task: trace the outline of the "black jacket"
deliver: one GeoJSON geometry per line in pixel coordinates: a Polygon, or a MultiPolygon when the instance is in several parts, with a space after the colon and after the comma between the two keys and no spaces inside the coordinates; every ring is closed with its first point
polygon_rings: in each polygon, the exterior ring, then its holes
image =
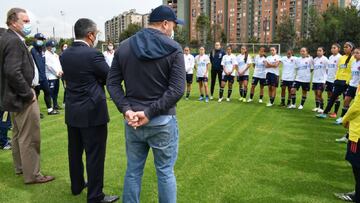
{"type": "Polygon", "coordinates": [[[225,51],[221,49],[219,50],[213,50],[210,54],[210,58],[212,66],[212,69],[215,70],[222,70],[223,68],[221,64],[222,59],[224,55],[226,55],[225,51]]]}
{"type": "Polygon", "coordinates": [[[8,29],[2,36],[0,40],[0,108],[2,111],[19,112],[23,110],[32,100],[34,96],[34,94],[31,88],[33,77],[34,79],[34,62],[25,44],[17,35],[14,31],[8,29]]]}
{"type": "Polygon", "coordinates": [[[66,83],[65,114],[65,121],[68,126],[82,128],[103,125],[109,122],[108,112],[104,87],[109,68],[102,53],[93,48],[91,48],[82,42],[74,42],[72,47],[68,48],[62,55],[61,59],[60,59],[64,74],[64,79],[66,83]]]}
{"type": "Polygon", "coordinates": [[[107,81],[107,88],[112,98],[120,112],[124,113],[128,110],[139,111],[145,111],[145,115],[150,119],[159,115],[176,115],[175,108],[176,104],[183,94],[185,87],[185,70],[184,59],[182,49],[179,44],[159,31],[151,28],[147,28],[140,31],[132,37],[122,42],[116,51],[107,81]],[[125,88],[121,87],[124,81],[125,88]]]}

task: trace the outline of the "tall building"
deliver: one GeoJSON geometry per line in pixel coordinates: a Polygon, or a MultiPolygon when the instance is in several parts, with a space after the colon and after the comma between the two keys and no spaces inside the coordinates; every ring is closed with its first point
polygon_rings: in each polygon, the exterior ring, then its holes
{"type": "Polygon", "coordinates": [[[227,13],[226,9],[227,9],[226,1],[222,0],[211,0],[210,5],[211,6],[210,9],[211,10],[210,17],[210,22],[212,34],[213,39],[216,41],[221,41],[221,37],[223,33],[224,35],[226,31],[227,22],[225,13],[226,14],[227,13]]]}

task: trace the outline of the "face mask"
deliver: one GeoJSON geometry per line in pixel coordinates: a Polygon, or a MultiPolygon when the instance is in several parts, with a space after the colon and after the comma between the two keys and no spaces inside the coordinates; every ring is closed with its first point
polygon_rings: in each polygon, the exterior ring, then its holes
{"type": "Polygon", "coordinates": [[[22,33],[26,36],[30,34],[32,29],[32,25],[30,23],[26,23],[25,25],[24,23],[24,26],[22,30],[22,33]]]}
{"type": "Polygon", "coordinates": [[[56,47],[52,47],[51,50],[52,53],[55,53],[56,51],[56,47]]]}
{"type": "Polygon", "coordinates": [[[63,48],[64,52],[67,48],[65,45],[63,48]]]}
{"type": "Polygon", "coordinates": [[[37,39],[36,44],[38,47],[42,47],[44,43],[42,40],[38,40],[37,39]]]}
{"type": "Polygon", "coordinates": [[[108,46],[108,50],[111,51],[113,50],[113,46],[108,46]]]}
{"type": "Polygon", "coordinates": [[[174,39],[175,35],[175,33],[173,29],[170,37],[172,39],[174,39]]]}
{"type": "Polygon", "coordinates": [[[93,41],[93,48],[97,47],[98,41],[98,33],[95,37],[95,41],[93,41]]]}

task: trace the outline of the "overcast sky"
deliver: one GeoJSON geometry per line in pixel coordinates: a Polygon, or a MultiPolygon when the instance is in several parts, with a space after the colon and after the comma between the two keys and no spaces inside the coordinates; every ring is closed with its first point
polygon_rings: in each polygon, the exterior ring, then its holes
{"type": "Polygon", "coordinates": [[[93,19],[97,24],[102,33],[102,38],[104,38],[104,24],[106,20],[110,19],[114,16],[134,8],[139,13],[143,14],[148,13],[154,8],[162,4],[162,0],[101,0],[97,1],[93,0],[61,0],[57,1],[47,0],[0,0],[0,27],[7,28],[5,23],[6,21],[6,15],[8,10],[13,7],[18,7],[26,9],[28,11],[33,28],[32,35],[38,30],[48,36],[52,36],[54,26],[56,37],[71,37],[72,33],[72,27],[76,20],[83,17],[93,19]],[[60,15],[62,10],[65,15],[60,15]]]}

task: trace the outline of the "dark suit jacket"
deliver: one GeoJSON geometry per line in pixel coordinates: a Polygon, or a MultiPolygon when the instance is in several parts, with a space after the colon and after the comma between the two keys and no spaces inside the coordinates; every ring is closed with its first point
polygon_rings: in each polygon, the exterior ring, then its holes
{"type": "Polygon", "coordinates": [[[104,87],[109,69],[102,53],[93,48],[91,48],[82,42],[74,42],[72,47],[68,48],[62,55],[61,59],[60,59],[64,74],[64,79],[67,85],[65,103],[65,121],[68,126],[75,127],[84,128],[92,126],[97,126],[106,124],[109,120],[105,92],[104,87]]]}
{"type": "Polygon", "coordinates": [[[0,109],[4,111],[17,112],[22,111],[32,100],[34,95],[31,87],[34,76],[34,63],[32,58],[26,46],[16,34],[13,30],[8,29],[2,36],[0,40],[0,109]]]}

